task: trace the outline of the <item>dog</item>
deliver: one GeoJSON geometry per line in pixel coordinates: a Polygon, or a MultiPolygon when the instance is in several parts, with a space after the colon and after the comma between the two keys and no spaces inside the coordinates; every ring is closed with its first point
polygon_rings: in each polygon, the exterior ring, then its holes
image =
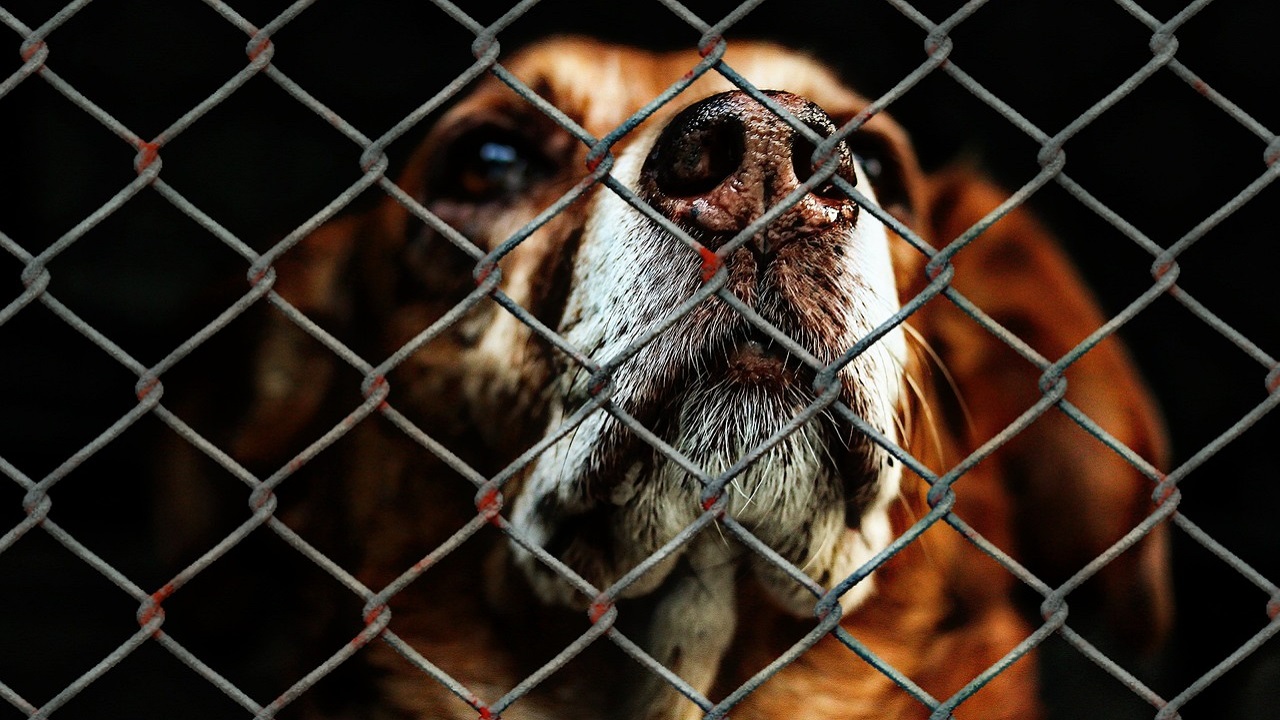
{"type": "MultiPolygon", "coordinates": [[[[324,527],[337,560],[374,591],[396,587],[368,616],[386,617],[399,644],[372,640],[356,659],[368,692],[349,692],[334,716],[382,718],[696,718],[729,696],[733,718],[927,718],[930,704],[849,649],[847,636],[939,703],[970,686],[957,710],[963,718],[1040,718],[1035,649],[975,684],[1037,629],[1036,595],[983,549],[993,547],[1056,588],[1153,514],[1151,472],[1167,454],[1159,413],[1119,341],[1107,336],[1067,367],[1065,399],[1149,465],[1129,463],[1052,405],[1009,440],[989,444],[1052,391],[1027,353],[1056,361],[1088,338],[1105,320],[1063,251],[1026,209],[1010,209],[939,269],[911,237],[940,249],[999,209],[1008,196],[969,168],[924,173],[902,128],[813,58],[769,43],[730,41],[721,62],[759,91],[745,91],[714,70],[690,81],[695,53],[655,53],[578,38],[557,38],[502,59],[505,69],[587,135],[604,138],[677,82],[688,86],[616,138],[606,155],[491,76],[434,123],[395,181],[400,191],[364,213],[331,220],[278,258],[274,288],[281,298],[373,363],[395,358],[364,390],[386,397],[335,446],[308,464],[307,499],[288,511],[290,525],[324,527]],[[601,628],[659,662],[685,684],[679,689],[602,636],[550,671],[539,670],[579,638],[601,628]],[[1009,344],[935,288],[945,272],[948,288],[1019,339],[1009,344]],[[963,525],[939,521],[896,547],[941,501],[963,525]],[[945,495],[930,496],[931,483],[973,457],[945,495]],[[797,646],[816,627],[818,610],[839,628],[797,646]],[[450,545],[454,534],[476,522],[483,528],[450,545]],[[609,182],[588,179],[604,162],[609,182]]],[[[234,426],[231,454],[249,467],[278,468],[360,403],[360,375],[283,313],[266,318],[252,363],[254,398],[234,426]]],[[[1157,524],[1066,598],[1073,611],[1096,614],[1133,646],[1153,647],[1169,627],[1172,610],[1165,527],[1157,524]]]]}

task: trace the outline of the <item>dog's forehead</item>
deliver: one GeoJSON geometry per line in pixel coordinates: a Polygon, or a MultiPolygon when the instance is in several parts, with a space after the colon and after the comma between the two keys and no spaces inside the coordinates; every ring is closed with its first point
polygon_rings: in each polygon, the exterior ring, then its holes
{"type": "MultiPolygon", "coordinates": [[[[530,47],[514,55],[507,64],[512,73],[595,136],[603,136],[687,75],[703,60],[695,51],[655,52],[579,38],[560,38],[530,47]]],[[[758,89],[783,90],[810,98],[835,118],[854,115],[869,103],[842,83],[832,71],[804,54],[763,42],[739,41],[730,43],[723,61],[758,89]]],[[[733,89],[733,85],[714,69],[707,72],[656,114],[661,117],[711,94],[733,89]]]]}

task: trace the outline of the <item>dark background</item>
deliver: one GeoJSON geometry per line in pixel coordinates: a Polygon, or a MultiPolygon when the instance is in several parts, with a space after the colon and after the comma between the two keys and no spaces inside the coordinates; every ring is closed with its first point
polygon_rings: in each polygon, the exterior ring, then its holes
{"type": "MultiPolygon", "coordinates": [[[[1265,142],[1169,71],[1161,71],[1067,143],[1067,173],[1161,247],[1172,244],[1265,172],[1265,142]]],[[[236,236],[260,250],[311,216],[358,177],[358,148],[264,77],[256,77],[163,149],[163,178],[236,236]]],[[[95,227],[51,263],[51,293],[139,361],[153,365],[215,315],[224,299],[245,290],[243,260],[149,189],[95,227]]],[[[142,138],[156,135],[246,65],[244,34],[199,2],[98,1],[49,35],[49,67],[142,138]]],[[[371,138],[379,136],[471,64],[470,33],[428,2],[322,0],[275,35],[275,65],[371,138]]],[[[952,61],[1049,134],[1056,133],[1150,60],[1150,30],[1114,3],[993,0],[955,30],[952,61]]],[[[36,302],[0,327],[0,457],[34,480],[41,479],[136,405],[134,376],[36,302]]],[[[0,681],[39,706],[136,632],[136,602],[37,529],[0,554],[0,681]]],[[[133,148],[34,76],[0,99],[5,191],[0,192],[0,231],[34,255],[55,241],[133,179],[133,148]]],[[[1122,331],[1165,410],[1178,462],[1183,463],[1266,398],[1266,369],[1171,298],[1163,296],[1122,331]]],[[[66,476],[54,489],[52,519],[150,593],[167,580],[165,534],[154,531],[150,494],[154,441],[168,432],[147,416],[66,476]]],[[[276,647],[269,628],[292,614],[269,585],[240,585],[226,569],[278,553],[298,573],[317,572],[259,532],[167,602],[166,630],[263,703],[284,689],[270,671],[276,647]],[[194,597],[208,602],[197,612],[179,613],[194,597]]],[[[729,31],[728,38],[766,37],[811,50],[869,95],[882,94],[924,60],[925,32],[885,2],[774,2],[766,2],[729,31]]],[[[1280,189],[1271,186],[1180,256],[1180,286],[1268,353],[1280,349],[1276,213],[1280,189]]],[[[1180,613],[1174,639],[1159,662],[1131,666],[1167,698],[1176,695],[1268,625],[1266,594],[1178,530],[1174,550],[1180,613]]],[[[1280,488],[1275,471],[1276,417],[1269,416],[1187,476],[1181,510],[1211,536],[1271,580],[1280,579],[1280,488]]],[[[1280,5],[1269,0],[1217,0],[1179,29],[1177,58],[1265,127],[1278,128],[1276,38],[1280,5]]],[[[890,106],[930,168],[960,158],[978,162],[1008,188],[1035,176],[1037,143],[939,71],[890,106]]],[[[248,717],[240,708],[154,644],[147,643],[55,715],[61,718],[248,717]]],[[[1079,262],[1109,314],[1118,313],[1151,286],[1151,256],[1053,183],[1031,201],[1079,262]]],[[[658,3],[592,4],[546,0],[499,35],[505,49],[551,33],[583,32],[648,46],[693,47],[700,36],[658,3]]],[[[1280,703],[1280,648],[1271,641],[1189,703],[1183,717],[1274,718],[1280,703]]],[[[1155,712],[1056,640],[1049,643],[1056,717],[1149,717],[1155,712]]],[[[0,535],[23,519],[21,487],[0,477],[0,535]]],[[[0,307],[22,292],[20,261],[0,252],[0,307]]],[[[5,1],[0,6],[35,28],[56,10],[44,0],[5,1]]],[[[237,12],[263,26],[287,5],[283,2],[234,2],[237,12]]],[[[730,11],[732,2],[691,2],[688,7],[711,23],[730,11]]],[[[19,34],[0,29],[10,48],[0,78],[20,68],[19,34]]],[[[488,24],[505,9],[491,3],[465,3],[463,9],[488,24]]],[[[915,7],[938,22],[959,4],[930,0],[915,7]]],[[[1152,0],[1142,5],[1158,19],[1173,17],[1182,3],[1152,0]]],[[[228,477],[225,492],[243,508],[244,488],[228,477]]],[[[390,147],[393,168],[417,135],[390,147]]],[[[234,346],[245,330],[235,322],[220,343],[234,346]]],[[[24,716],[0,701],[0,720],[24,716]]],[[[178,370],[201,367],[202,348],[178,370]]]]}

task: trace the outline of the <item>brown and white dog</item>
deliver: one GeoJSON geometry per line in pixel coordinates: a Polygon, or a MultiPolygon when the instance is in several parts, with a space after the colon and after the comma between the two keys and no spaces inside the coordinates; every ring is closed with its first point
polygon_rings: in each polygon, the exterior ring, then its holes
{"type": "MultiPolygon", "coordinates": [[[[836,362],[926,287],[925,257],[829,180],[801,193],[764,228],[723,258],[723,289],[799,346],[790,349],[716,295],[671,320],[717,267],[609,188],[595,187],[540,226],[502,259],[500,292],[598,364],[626,355],[607,377],[608,401],[712,478],[724,473],[814,402],[815,367],[836,362]]],[[[424,446],[435,442],[489,477],[546,437],[554,440],[502,489],[510,527],[601,590],[617,581],[703,514],[703,486],[689,470],[601,408],[566,432],[563,425],[596,398],[602,382],[497,303],[487,298],[395,365],[386,402],[432,439],[413,437],[378,415],[310,465],[335,488],[308,501],[298,523],[322,516],[364,583],[380,590],[477,516],[475,488],[424,446]]],[[[929,511],[926,481],[830,408],[775,443],[728,484],[726,514],[824,589],[838,585],[929,511]]],[[[711,71],[615,144],[611,175],[667,220],[713,252],[812,178],[812,145],[793,126],[711,71]]],[[[940,296],[838,369],[839,400],[880,436],[938,474],[950,470],[1040,400],[1039,369],[940,296]]],[[[391,631],[486,704],[503,696],[589,628],[589,597],[517,543],[490,527],[440,560],[390,600],[391,631]]],[[[774,661],[814,626],[815,594],[729,534],[710,526],[627,586],[618,603],[617,628],[715,703],[774,661]]],[[[1054,407],[955,481],[955,515],[1052,585],[1074,574],[1152,513],[1152,482],[1054,407]]],[[[950,698],[1027,638],[1036,627],[1016,601],[1022,584],[949,525],[939,522],[843,595],[841,628],[936,699],[950,698]]],[[[394,354],[475,291],[474,259],[391,197],[369,213],[328,223],[279,259],[276,290],[374,363],[394,354]]],[[[586,145],[492,77],[437,121],[396,182],[405,193],[486,253],[522,229],[586,175],[586,145]]],[[[1045,358],[1060,358],[1104,321],[1057,245],[1024,210],[1015,209],[956,255],[951,286],[1045,358]]],[[[262,467],[278,466],[358,402],[358,374],[345,383],[341,361],[281,315],[270,321],[255,362],[257,396],[234,444],[234,455],[262,467]]],[[[691,53],[656,54],[579,39],[559,39],[522,51],[503,65],[585,131],[601,138],[689,71],[699,58],[691,53]]],[[[923,174],[900,127],[880,113],[835,147],[836,174],[937,248],[969,229],[1007,197],[970,171],[923,174]]],[[[772,675],[731,709],[734,718],[926,718],[930,709],[829,635],[772,675]]],[[[687,718],[702,712],[603,638],[500,712],[504,718],[687,718]]],[[[822,138],[869,104],[816,61],[773,45],[732,41],[723,61],[822,138]]],[[[1158,466],[1165,452],[1158,415],[1118,341],[1107,338],[1069,367],[1067,398],[1118,440],[1158,466]]],[[[1158,527],[1069,598],[1073,608],[1096,605],[1127,639],[1148,644],[1163,634],[1172,613],[1163,529],[1158,527]]],[[[377,718],[475,718],[478,710],[377,641],[363,651],[374,693],[342,711],[377,718]]],[[[959,707],[961,718],[1038,718],[1035,652],[1006,668],[959,707]]]]}

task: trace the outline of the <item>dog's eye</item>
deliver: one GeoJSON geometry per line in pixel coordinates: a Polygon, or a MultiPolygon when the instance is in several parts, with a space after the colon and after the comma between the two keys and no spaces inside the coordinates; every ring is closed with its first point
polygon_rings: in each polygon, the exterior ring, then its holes
{"type": "Polygon", "coordinates": [[[460,178],[462,190],[470,195],[482,197],[513,192],[521,187],[528,172],[528,163],[513,145],[492,141],[481,144],[465,167],[460,178]]]}
{"type": "Polygon", "coordinates": [[[880,134],[872,131],[861,130],[852,134],[847,141],[858,163],[870,182],[880,205],[885,208],[899,207],[910,208],[910,196],[905,183],[903,170],[898,155],[890,141],[880,134]]]}
{"type": "Polygon", "coordinates": [[[537,180],[547,176],[547,165],[525,140],[511,133],[489,128],[474,132],[456,142],[447,155],[444,171],[438,181],[438,194],[472,202],[484,202],[503,199],[517,195],[537,180]]]}
{"type": "Polygon", "coordinates": [[[874,185],[880,180],[883,174],[884,170],[882,162],[877,157],[865,157],[855,154],[855,159],[862,168],[867,177],[874,185]]]}

